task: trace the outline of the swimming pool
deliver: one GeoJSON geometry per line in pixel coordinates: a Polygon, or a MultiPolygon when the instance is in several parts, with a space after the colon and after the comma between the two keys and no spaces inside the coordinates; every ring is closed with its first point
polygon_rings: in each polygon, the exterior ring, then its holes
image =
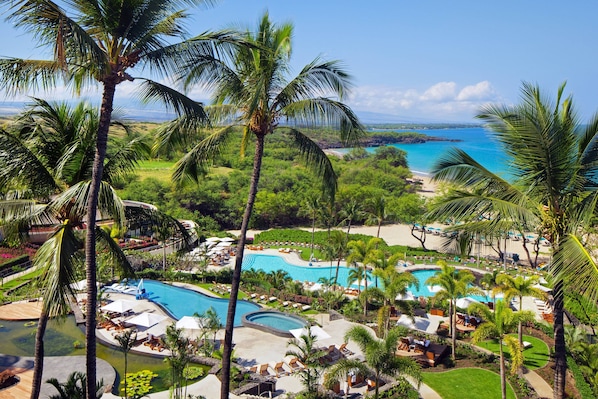
{"type": "Polygon", "coordinates": [[[260,310],[262,311],[251,312],[244,315],[242,319],[242,322],[244,326],[255,328],[264,331],[280,336],[287,337],[292,337],[293,335],[288,331],[295,329],[303,328],[307,326],[307,321],[298,316],[271,310],[260,310]]]}
{"type": "MultiPolygon", "coordinates": [[[[211,297],[195,291],[162,283],[154,280],[144,280],[144,286],[148,299],[160,305],[175,318],[179,319],[185,316],[192,316],[196,313],[200,314],[206,312],[210,307],[214,308],[220,318],[222,325],[226,324],[228,305],[228,299],[218,298],[211,297]]],[[[236,327],[242,326],[242,316],[247,313],[260,309],[259,306],[251,302],[238,300],[234,323],[236,327]]]]}
{"type": "MultiPolygon", "coordinates": [[[[275,255],[255,254],[248,254],[244,256],[242,269],[245,270],[252,268],[256,270],[262,270],[268,273],[273,271],[282,270],[286,271],[293,280],[304,281],[308,281],[316,283],[322,278],[329,279],[334,277],[336,272],[336,266],[300,266],[288,263],[283,257],[275,255]]],[[[352,286],[357,287],[357,284],[349,284],[354,282],[349,280],[349,272],[351,268],[339,266],[338,284],[342,286],[352,286]]],[[[368,280],[368,286],[373,282],[371,276],[368,280]]]]}
{"type": "MultiPolygon", "coordinates": [[[[293,280],[306,281],[317,283],[321,277],[328,278],[334,277],[336,266],[329,267],[311,266],[313,267],[300,266],[288,263],[283,257],[275,255],[255,254],[248,254],[244,256],[243,269],[246,270],[252,268],[256,270],[262,270],[268,273],[273,271],[282,270],[286,271],[293,280]]],[[[409,287],[409,291],[411,291],[416,298],[420,296],[431,297],[435,294],[425,282],[430,277],[434,275],[439,269],[425,269],[421,270],[415,270],[410,272],[419,280],[419,289],[413,285],[409,287]]],[[[349,286],[347,282],[350,268],[341,266],[339,269],[339,274],[338,281],[340,285],[349,286]]],[[[480,296],[472,295],[471,297],[477,300],[487,302],[493,299],[488,296],[480,296]]],[[[373,283],[371,276],[368,280],[368,285],[373,283]]]]}

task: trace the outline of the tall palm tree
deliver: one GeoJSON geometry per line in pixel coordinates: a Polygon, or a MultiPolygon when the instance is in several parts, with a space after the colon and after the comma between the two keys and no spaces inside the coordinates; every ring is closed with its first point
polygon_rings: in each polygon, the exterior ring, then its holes
{"type": "Polygon", "coordinates": [[[376,237],[379,238],[382,224],[387,221],[393,217],[392,213],[389,211],[389,207],[387,206],[385,197],[381,195],[377,195],[369,201],[366,207],[366,216],[367,214],[366,224],[377,225],[377,232],[376,237]]]}
{"type": "Polygon", "coordinates": [[[468,311],[473,314],[478,314],[483,318],[484,322],[480,324],[472,334],[472,342],[477,343],[486,339],[491,338],[497,339],[499,344],[500,367],[501,389],[502,398],[506,399],[506,381],[505,362],[503,348],[505,342],[509,348],[511,356],[511,372],[514,373],[523,363],[522,345],[513,337],[507,335],[519,323],[523,320],[533,320],[534,316],[532,312],[527,311],[523,312],[513,312],[509,307],[507,301],[502,300],[498,300],[493,312],[485,305],[481,303],[474,303],[469,306],[468,311]]]}
{"type": "Polygon", "coordinates": [[[334,230],[330,232],[330,234],[326,246],[325,250],[331,257],[331,262],[334,258],[336,261],[336,265],[335,274],[333,282],[334,285],[338,285],[338,276],[341,260],[347,256],[348,250],[347,246],[348,242],[348,235],[340,230],[334,230]]]}
{"type": "Polygon", "coordinates": [[[467,296],[467,295],[480,293],[479,289],[470,284],[474,282],[475,278],[472,272],[466,269],[458,269],[448,265],[443,261],[437,261],[441,268],[437,273],[426,280],[426,285],[436,285],[441,288],[433,297],[432,301],[445,300],[449,300],[449,323],[452,336],[452,359],[455,360],[456,338],[456,303],[457,299],[467,296]]]}
{"type": "Polygon", "coordinates": [[[508,181],[488,171],[463,151],[453,150],[435,166],[433,173],[436,180],[447,181],[460,187],[450,197],[437,204],[432,216],[441,220],[450,217],[460,221],[462,215],[491,214],[494,221],[507,220],[519,226],[526,226],[528,231],[542,231],[542,235],[552,244],[553,254],[550,271],[554,278],[553,297],[555,348],[554,398],[560,399],[564,397],[566,373],[566,349],[564,339],[563,306],[564,290],[571,279],[575,279],[572,289],[588,294],[594,299],[598,297],[598,277],[596,263],[584,246],[585,240],[580,238],[590,225],[598,200],[595,177],[598,172],[598,117],[594,116],[586,125],[579,122],[571,97],[564,98],[564,84],[559,87],[555,102],[545,96],[538,86],[523,82],[521,103],[513,106],[489,106],[482,109],[477,118],[486,121],[503,149],[510,167],[508,181]]]}
{"type": "Polygon", "coordinates": [[[300,215],[307,215],[311,217],[312,223],[310,253],[310,262],[314,256],[314,247],[315,229],[317,216],[322,206],[321,201],[321,195],[316,195],[313,193],[306,197],[300,209],[300,215]]]}
{"type": "MultiPolygon", "coordinates": [[[[266,12],[261,18],[256,29],[245,33],[244,38],[253,48],[239,47],[232,59],[209,57],[199,57],[188,62],[186,71],[181,72],[187,86],[202,85],[214,89],[214,104],[210,109],[211,121],[223,127],[213,130],[211,134],[199,143],[177,163],[174,178],[179,181],[184,177],[198,178],[199,172],[205,168],[224,146],[229,145],[236,132],[235,125],[242,127],[242,154],[253,138],[255,144],[252,175],[249,192],[241,226],[226,322],[221,397],[227,399],[229,394],[230,358],[234,323],[246,235],[258,189],[266,136],[279,132],[287,132],[294,146],[299,149],[305,160],[322,179],[325,191],[334,194],[336,187],[336,175],[329,159],[320,147],[301,131],[299,126],[316,126],[324,124],[338,128],[342,143],[357,143],[364,131],[355,114],[341,102],[351,86],[350,77],[336,61],[324,62],[317,59],[305,66],[296,77],[289,80],[287,76],[292,46],[293,24],[274,25],[266,12]]],[[[178,135],[176,131],[171,131],[170,137],[175,142],[178,135]]]]}
{"type": "Polygon", "coordinates": [[[349,201],[343,203],[338,213],[341,219],[341,223],[347,223],[347,235],[349,235],[352,224],[353,221],[358,220],[364,216],[363,206],[358,201],[354,199],[350,199],[349,201]]]}
{"type": "Polygon", "coordinates": [[[127,391],[128,385],[127,381],[128,359],[128,354],[133,347],[135,342],[137,338],[137,333],[130,329],[128,329],[120,334],[116,334],[115,338],[119,345],[119,349],[123,352],[124,358],[124,397],[128,399],[127,391]]]}
{"type": "MultiPolygon", "coordinates": [[[[496,280],[499,285],[500,292],[503,292],[505,301],[509,303],[511,299],[517,297],[519,301],[519,311],[523,311],[523,296],[532,296],[538,298],[546,298],[546,293],[540,289],[534,286],[534,285],[538,284],[539,278],[538,276],[532,276],[525,278],[522,276],[516,276],[514,277],[507,274],[500,274],[496,280]]],[[[519,344],[523,346],[523,338],[522,321],[520,320],[518,327],[518,334],[519,344]]]]}
{"type": "Polygon", "coordinates": [[[419,386],[422,379],[420,366],[412,359],[405,357],[396,356],[396,350],[398,341],[400,337],[397,331],[391,330],[383,341],[372,335],[367,329],[362,326],[353,326],[345,335],[345,341],[352,340],[358,345],[364,355],[366,364],[372,369],[375,380],[375,399],[379,397],[380,376],[383,374],[394,376],[399,375],[408,376],[415,380],[419,386]]]}
{"type": "Polygon", "coordinates": [[[499,284],[497,280],[500,273],[499,269],[494,269],[492,272],[486,273],[482,276],[480,283],[483,288],[491,293],[493,304],[495,304],[496,300],[496,294],[500,289],[499,284]]]}
{"type": "MultiPolygon", "coordinates": [[[[0,59],[0,87],[12,93],[38,87],[51,88],[62,77],[78,92],[84,86],[97,83],[103,88],[90,189],[87,206],[86,258],[88,305],[93,309],[96,304],[96,262],[94,246],[96,233],[95,220],[101,181],[103,176],[108,132],[112,116],[116,88],[121,83],[138,79],[129,74],[135,66],[145,64],[160,77],[176,69],[183,58],[195,57],[206,52],[213,53],[212,42],[231,39],[227,33],[207,34],[176,43],[172,42],[184,38],[185,32],[183,24],[188,16],[180,7],[182,2],[176,1],[151,0],[142,2],[134,0],[125,0],[117,3],[104,0],[85,0],[73,2],[62,1],[63,7],[50,0],[31,1],[20,0],[12,2],[2,2],[9,10],[8,19],[17,26],[26,29],[43,45],[53,47],[53,58],[49,60],[33,60],[9,58],[0,59]]],[[[148,99],[158,98],[168,103],[171,109],[190,116],[189,123],[206,120],[201,104],[191,101],[165,86],[146,79],[143,96],[148,99]]],[[[87,396],[95,399],[95,316],[91,315],[86,321],[87,361],[87,396]]],[[[187,4],[194,5],[207,3],[201,0],[186,0],[187,4]]]]}
{"type": "Polygon", "coordinates": [[[368,266],[374,263],[375,261],[376,250],[379,244],[383,242],[383,240],[379,238],[371,238],[366,244],[363,240],[350,241],[347,246],[349,253],[346,259],[347,264],[351,264],[364,270],[364,316],[367,316],[367,307],[368,303],[367,296],[368,272],[368,266]]]}

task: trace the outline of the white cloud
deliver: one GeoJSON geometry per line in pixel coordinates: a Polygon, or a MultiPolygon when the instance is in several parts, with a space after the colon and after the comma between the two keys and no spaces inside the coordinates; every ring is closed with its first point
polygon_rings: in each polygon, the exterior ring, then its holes
{"type": "Polygon", "coordinates": [[[478,83],[460,88],[456,82],[439,82],[423,90],[411,89],[405,90],[383,86],[362,86],[355,88],[347,102],[355,111],[372,112],[399,116],[408,121],[451,121],[472,122],[474,116],[483,105],[501,100],[489,81],[483,81],[478,83]]]}

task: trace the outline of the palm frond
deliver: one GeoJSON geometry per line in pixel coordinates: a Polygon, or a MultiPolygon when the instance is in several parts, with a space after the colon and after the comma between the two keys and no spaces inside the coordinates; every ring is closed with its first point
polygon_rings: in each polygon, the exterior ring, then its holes
{"type": "Polygon", "coordinates": [[[4,58],[0,60],[0,87],[10,95],[14,95],[31,90],[49,90],[55,86],[59,78],[66,78],[65,74],[58,63],[53,61],[39,60],[30,60],[14,58],[4,58]]]}
{"type": "Polygon", "coordinates": [[[186,154],[176,163],[172,179],[178,182],[182,182],[187,179],[197,181],[200,176],[205,173],[206,169],[210,166],[214,158],[218,156],[230,141],[233,131],[232,127],[226,127],[211,134],[195,146],[191,151],[186,154]]]}
{"type": "Polygon", "coordinates": [[[69,299],[74,298],[74,294],[69,284],[76,282],[76,277],[75,270],[81,260],[78,254],[83,244],[77,239],[71,226],[66,222],[40,247],[35,256],[33,262],[35,267],[39,268],[43,271],[40,277],[44,296],[43,305],[49,315],[52,316],[63,315],[70,311],[69,299]]]}
{"type": "Polygon", "coordinates": [[[209,125],[209,119],[203,107],[202,103],[193,100],[179,92],[163,84],[147,79],[143,79],[139,92],[140,99],[145,102],[152,102],[159,101],[169,110],[176,112],[178,116],[186,115],[187,119],[187,123],[194,123],[200,126],[204,126],[209,125]]]}
{"type": "Polygon", "coordinates": [[[305,99],[284,105],[281,109],[281,113],[291,122],[295,124],[309,127],[328,126],[338,128],[340,133],[340,138],[343,144],[348,147],[359,145],[360,141],[365,135],[365,130],[358,118],[350,108],[343,103],[326,98],[319,98],[305,99]]]}
{"type": "Polygon", "coordinates": [[[126,256],[118,244],[110,235],[111,234],[100,227],[96,227],[96,248],[103,250],[107,253],[110,261],[115,265],[116,265],[119,271],[119,275],[124,278],[133,278],[135,275],[133,268],[126,256]]]}
{"type": "Polygon", "coordinates": [[[323,190],[333,197],[336,191],[337,185],[337,177],[330,160],[321,148],[313,141],[299,130],[294,129],[290,129],[290,134],[294,141],[295,146],[298,148],[307,165],[312,168],[315,174],[322,179],[323,186],[323,190]]]}
{"type": "Polygon", "coordinates": [[[575,287],[575,291],[587,296],[590,300],[594,301],[598,300],[598,265],[592,255],[576,235],[571,234],[562,238],[561,244],[559,250],[554,255],[551,265],[551,272],[557,279],[561,279],[571,285],[575,287]]]}
{"type": "Polygon", "coordinates": [[[107,161],[104,166],[104,180],[111,183],[133,172],[136,168],[140,160],[148,159],[151,152],[151,148],[146,142],[146,138],[136,138],[121,144],[116,152],[110,154],[107,161]]]}

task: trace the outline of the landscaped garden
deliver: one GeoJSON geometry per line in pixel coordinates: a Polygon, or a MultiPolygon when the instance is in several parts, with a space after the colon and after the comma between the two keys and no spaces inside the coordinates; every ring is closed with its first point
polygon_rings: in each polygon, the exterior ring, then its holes
{"type": "MultiPolygon", "coordinates": [[[[423,381],[438,393],[444,399],[454,399],[473,398],[477,397],[487,399],[501,398],[500,385],[500,379],[499,375],[493,372],[479,368],[458,368],[453,370],[436,373],[423,373],[423,381]]],[[[516,398],[512,388],[508,385],[507,392],[507,398],[512,399],[516,398]]]]}

